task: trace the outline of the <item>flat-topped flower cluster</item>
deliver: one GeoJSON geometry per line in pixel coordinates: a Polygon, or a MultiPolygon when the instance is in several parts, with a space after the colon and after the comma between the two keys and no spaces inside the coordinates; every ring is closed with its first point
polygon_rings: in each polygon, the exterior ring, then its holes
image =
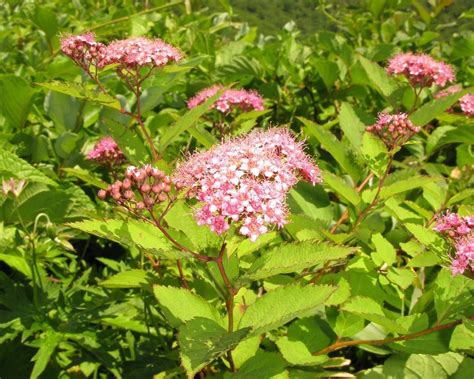
{"type": "MultiPolygon", "coordinates": [[[[220,97],[219,97],[210,108],[214,108],[220,112],[226,114],[237,108],[245,112],[249,111],[253,109],[259,111],[264,110],[263,102],[263,98],[255,91],[242,89],[238,90],[233,89],[229,89],[224,91],[220,97]]],[[[188,108],[191,109],[201,104],[211,97],[217,94],[219,90],[223,89],[223,85],[216,85],[204,89],[199,92],[187,102],[188,108]]]]}
{"type": "Polygon", "coordinates": [[[409,80],[412,85],[416,86],[429,87],[433,84],[443,87],[449,82],[455,82],[455,74],[453,69],[450,65],[440,61],[437,61],[430,56],[425,54],[401,53],[391,58],[386,69],[389,74],[394,75],[403,75],[409,80]]]}
{"type": "Polygon", "coordinates": [[[239,233],[254,241],[262,234],[267,232],[271,224],[280,227],[286,224],[288,211],[286,204],[287,193],[301,178],[315,184],[321,182],[319,168],[303,150],[303,142],[297,142],[289,130],[280,128],[275,128],[265,131],[255,131],[244,137],[232,139],[203,152],[196,153],[178,167],[172,178],[177,189],[186,190],[187,197],[196,199],[203,205],[194,213],[199,225],[208,225],[217,235],[229,230],[231,222],[239,224],[239,233]]]}
{"type": "Polygon", "coordinates": [[[451,270],[453,274],[462,274],[468,267],[472,271],[474,271],[474,216],[466,216],[462,217],[455,213],[449,212],[437,219],[437,224],[434,228],[434,230],[446,236],[453,245],[455,249],[455,256],[452,262],[451,270]]]}
{"type": "Polygon", "coordinates": [[[80,35],[76,35],[66,36],[61,39],[61,51],[83,68],[87,69],[92,65],[98,68],[102,68],[108,65],[117,64],[120,69],[134,69],[145,66],[161,67],[171,62],[178,62],[182,57],[181,52],[176,48],[166,43],[159,39],[150,39],[142,37],[132,37],[127,39],[114,41],[107,45],[96,41],[94,33],[87,33],[80,35]]]}

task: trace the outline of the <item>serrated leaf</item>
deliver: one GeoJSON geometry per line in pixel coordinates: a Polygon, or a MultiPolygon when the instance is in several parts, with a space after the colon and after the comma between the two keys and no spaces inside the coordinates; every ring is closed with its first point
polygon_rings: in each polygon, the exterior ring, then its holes
{"type": "Polygon", "coordinates": [[[440,255],[445,255],[447,249],[447,245],[445,241],[435,232],[421,225],[408,223],[404,225],[415,237],[419,241],[423,244],[428,247],[433,251],[440,255]]]}
{"type": "Polygon", "coordinates": [[[396,181],[396,182],[383,187],[380,193],[380,199],[388,199],[396,195],[416,188],[423,187],[428,184],[432,183],[440,179],[439,178],[423,176],[415,176],[408,179],[396,181]]]}
{"type": "Polygon", "coordinates": [[[455,319],[459,319],[459,315],[465,315],[468,317],[472,315],[472,302],[468,299],[472,299],[474,292],[474,281],[464,276],[460,275],[453,276],[447,269],[443,269],[439,273],[435,283],[434,296],[434,300],[437,317],[438,322],[455,319]]]}
{"type": "Polygon", "coordinates": [[[31,361],[35,362],[31,374],[30,379],[35,379],[39,378],[46,368],[49,362],[52,355],[56,349],[59,343],[62,341],[63,337],[62,335],[52,331],[49,332],[44,339],[38,341],[40,344],[40,348],[33,357],[31,361]]]}
{"type": "Polygon", "coordinates": [[[386,147],[381,140],[371,133],[364,133],[362,137],[362,152],[364,159],[370,168],[378,177],[382,176],[386,169],[388,162],[388,153],[386,147]]]}
{"type": "Polygon", "coordinates": [[[208,111],[210,107],[222,94],[225,90],[225,88],[220,90],[213,96],[208,99],[200,105],[190,110],[178,119],[178,120],[175,124],[171,126],[163,136],[160,142],[160,152],[163,153],[166,148],[182,133],[192,127],[199,119],[202,115],[208,111]]]}
{"type": "Polygon", "coordinates": [[[131,269],[133,270],[124,271],[116,274],[108,278],[100,283],[101,286],[108,288],[140,288],[144,284],[149,283],[148,278],[149,274],[147,271],[140,269],[131,269]]]}
{"type": "Polygon", "coordinates": [[[250,328],[241,329],[234,332],[230,333],[222,326],[213,320],[207,318],[197,317],[186,322],[179,330],[178,341],[180,348],[180,355],[183,367],[185,368],[188,378],[193,378],[196,373],[212,361],[222,355],[227,351],[235,347],[246,335],[249,332],[250,328]]]}
{"type": "Polygon", "coordinates": [[[450,107],[463,96],[473,91],[469,88],[450,95],[435,99],[426,104],[422,106],[412,114],[409,118],[414,124],[420,127],[424,126],[441,114],[450,107]]]}
{"type": "Polygon", "coordinates": [[[304,315],[308,315],[327,300],[336,289],[337,287],[317,285],[302,287],[298,285],[290,285],[292,286],[281,287],[272,291],[257,299],[255,303],[251,305],[247,308],[240,321],[239,328],[252,327],[251,335],[258,335],[279,327],[285,324],[295,318],[304,315]]]}
{"type": "Polygon", "coordinates": [[[450,206],[457,203],[474,196],[474,188],[470,188],[461,191],[452,196],[449,200],[447,204],[449,206],[450,206]]]}
{"type": "Polygon", "coordinates": [[[328,186],[336,193],[341,197],[345,199],[349,202],[354,205],[358,205],[361,200],[359,193],[355,189],[355,188],[347,183],[342,178],[322,169],[323,183],[328,186]]]}
{"type": "Polygon", "coordinates": [[[332,245],[328,243],[320,243],[318,244],[313,241],[304,241],[299,243],[283,244],[267,252],[264,252],[252,265],[241,279],[243,281],[254,281],[281,274],[299,272],[304,269],[333,260],[342,259],[353,253],[354,248],[350,247],[332,245]]]}
{"type": "Polygon", "coordinates": [[[327,361],[329,357],[325,355],[313,356],[306,345],[302,341],[290,339],[287,337],[281,337],[275,342],[282,355],[284,359],[288,362],[293,365],[304,366],[313,366],[318,365],[327,361]]]}
{"type": "Polygon", "coordinates": [[[62,168],[61,170],[65,172],[69,175],[77,178],[85,182],[86,183],[98,188],[105,189],[107,188],[108,184],[96,176],[91,172],[87,170],[77,167],[73,168],[62,168]]]}
{"type": "Polygon", "coordinates": [[[110,219],[106,220],[88,220],[67,224],[68,226],[82,231],[91,234],[116,242],[128,247],[136,246],[157,255],[171,259],[179,259],[188,256],[186,253],[173,249],[173,245],[167,240],[157,228],[147,223],[132,219],[124,220],[119,220],[110,219]]]}
{"type": "Polygon", "coordinates": [[[121,110],[121,105],[118,99],[100,92],[97,90],[91,90],[85,87],[73,82],[67,82],[53,81],[46,83],[35,83],[35,85],[43,88],[61,93],[77,98],[82,99],[102,105],[111,108],[118,110],[121,110]]]}
{"type": "Polygon", "coordinates": [[[222,320],[217,309],[212,306],[209,302],[200,296],[193,293],[189,289],[158,285],[153,286],[154,293],[161,307],[165,312],[169,320],[174,326],[178,326],[192,319],[197,317],[209,319],[215,321],[217,324],[222,325],[222,320]]]}
{"type": "Polygon", "coordinates": [[[463,324],[457,326],[454,330],[449,345],[450,349],[455,350],[460,350],[470,354],[474,353],[474,321],[467,319],[463,321],[463,324]]]}
{"type": "Polygon", "coordinates": [[[379,233],[373,235],[371,241],[375,246],[377,254],[381,257],[386,264],[391,265],[395,263],[397,255],[395,249],[391,243],[387,240],[379,233]]]}
{"type": "Polygon", "coordinates": [[[339,120],[339,124],[345,135],[347,139],[351,144],[356,152],[361,153],[362,141],[362,137],[366,128],[366,126],[360,119],[357,115],[352,106],[348,102],[343,102],[340,107],[339,120]]]}
{"type": "Polygon", "coordinates": [[[0,93],[2,94],[0,97],[0,113],[13,125],[17,128],[21,129],[24,125],[31,108],[34,91],[30,86],[23,78],[9,74],[0,75],[0,93]]]}
{"type": "Polygon", "coordinates": [[[458,126],[451,126],[447,125],[436,128],[430,135],[427,140],[426,145],[426,153],[430,155],[440,148],[448,144],[457,143],[461,143],[472,144],[472,141],[474,141],[474,128],[472,125],[464,124],[464,123],[458,126]]]}
{"type": "Polygon", "coordinates": [[[18,179],[25,179],[29,182],[37,182],[47,184],[53,186],[57,186],[57,183],[55,182],[40,171],[34,167],[24,160],[18,157],[14,154],[10,152],[0,148],[0,176],[6,179],[10,177],[18,179]]]}
{"type": "Polygon", "coordinates": [[[27,277],[31,279],[32,275],[30,266],[28,262],[21,256],[14,255],[10,254],[6,254],[0,253],[0,260],[10,267],[20,272],[27,277]]]}
{"type": "Polygon", "coordinates": [[[357,296],[347,303],[343,305],[342,310],[358,315],[368,320],[380,325],[384,327],[388,330],[392,332],[399,333],[406,333],[407,331],[402,326],[398,325],[395,321],[388,318],[385,314],[382,307],[378,302],[371,298],[362,296],[357,296]]]}
{"type": "Polygon", "coordinates": [[[239,370],[235,373],[225,373],[224,379],[249,379],[253,378],[266,379],[288,379],[289,377],[288,371],[285,370],[286,364],[281,355],[276,352],[266,352],[260,349],[252,358],[245,362],[239,370]]]}
{"type": "Polygon", "coordinates": [[[303,117],[297,117],[306,127],[307,132],[318,140],[325,150],[329,152],[332,156],[346,172],[350,174],[353,179],[357,179],[360,175],[359,169],[357,167],[354,163],[354,159],[349,155],[348,151],[340,141],[332,133],[321,126],[303,117]]]}
{"type": "Polygon", "coordinates": [[[379,65],[373,62],[372,62],[361,56],[359,60],[373,87],[382,95],[387,98],[389,97],[396,91],[397,87],[395,80],[387,74],[385,70],[379,65]]]}

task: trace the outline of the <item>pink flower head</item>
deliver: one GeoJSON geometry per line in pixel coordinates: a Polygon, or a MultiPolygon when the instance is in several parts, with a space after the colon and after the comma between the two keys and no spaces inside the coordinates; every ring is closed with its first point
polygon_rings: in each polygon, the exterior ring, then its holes
{"type": "MultiPolygon", "coordinates": [[[[233,109],[238,108],[245,112],[247,112],[253,109],[259,111],[264,110],[263,102],[263,98],[255,91],[242,89],[240,90],[228,89],[222,94],[211,107],[216,109],[220,112],[225,114],[230,113],[233,109]]],[[[224,86],[216,85],[202,90],[195,95],[195,96],[188,100],[188,108],[191,109],[201,104],[214,95],[224,86]]]]}
{"type": "Polygon", "coordinates": [[[469,270],[474,271],[474,236],[459,240],[455,246],[455,256],[452,262],[451,268],[453,275],[463,274],[466,269],[471,269],[469,270]]]}
{"type": "Polygon", "coordinates": [[[474,228],[474,216],[468,216],[462,217],[455,213],[452,213],[448,211],[445,215],[439,216],[437,220],[437,225],[432,229],[454,240],[458,240],[465,237],[470,234],[474,228]]]}
{"type": "Polygon", "coordinates": [[[378,114],[378,119],[376,123],[366,128],[368,132],[378,135],[387,146],[389,148],[393,148],[397,146],[400,146],[408,140],[411,136],[420,131],[420,128],[416,127],[408,118],[408,115],[404,113],[400,113],[393,115],[383,112],[378,114]]]}
{"type": "Polygon", "coordinates": [[[287,214],[286,197],[289,190],[302,178],[315,184],[321,182],[319,167],[303,152],[303,143],[297,142],[289,130],[281,128],[274,128],[266,131],[255,131],[243,137],[231,139],[206,151],[197,153],[191,156],[177,168],[172,177],[177,189],[186,189],[188,198],[196,198],[202,205],[195,213],[198,224],[207,225],[217,234],[221,234],[228,230],[231,222],[239,224],[239,233],[254,241],[262,234],[266,233],[271,225],[281,227],[287,223],[287,214]]]}
{"type": "Polygon", "coordinates": [[[96,66],[105,58],[106,47],[104,44],[95,41],[95,35],[91,32],[80,35],[70,35],[62,37],[60,43],[62,52],[69,57],[81,67],[87,70],[91,64],[96,66]]]}
{"type": "Polygon", "coordinates": [[[123,153],[117,144],[112,137],[108,136],[98,141],[95,145],[93,149],[87,155],[87,159],[95,161],[101,164],[108,165],[117,165],[122,163],[125,159],[123,153]]]}
{"type": "Polygon", "coordinates": [[[424,54],[401,53],[390,59],[386,70],[391,75],[403,75],[409,80],[412,85],[417,85],[429,87],[434,83],[439,86],[445,86],[446,83],[455,81],[455,76],[453,68],[449,65],[443,62],[437,61],[428,55],[424,54]]]}
{"type": "Polygon", "coordinates": [[[472,94],[465,94],[459,101],[461,109],[465,114],[471,117],[474,117],[474,95],[472,94]]]}
{"type": "Polygon", "coordinates": [[[103,67],[110,64],[118,64],[122,67],[131,69],[144,66],[161,67],[171,62],[177,62],[181,60],[182,56],[178,49],[166,43],[159,39],[150,39],[142,37],[132,37],[127,39],[114,41],[107,46],[104,59],[99,63],[99,67],[103,67]]]}

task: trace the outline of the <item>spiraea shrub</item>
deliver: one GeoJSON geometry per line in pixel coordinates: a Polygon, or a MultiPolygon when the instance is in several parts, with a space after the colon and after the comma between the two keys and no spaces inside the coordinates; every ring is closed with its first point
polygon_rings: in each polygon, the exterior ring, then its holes
{"type": "Polygon", "coordinates": [[[474,214],[473,33],[469,25],[474,11],[448,1],[410,2],[405,1],[317,2],[314,16],[327,22],[318,31],[302,33],[297,22],[288,22],[276,35],[266,35],[240,17],[238,3],[229,2],[163,1],[68,2],[57,0],[45,4],[9,1],[2,5],[2,65],[0,77],[0,181],[0,378],[288,378],[347,377],[370,378],[472,378],[474,367],[474,214]]]}

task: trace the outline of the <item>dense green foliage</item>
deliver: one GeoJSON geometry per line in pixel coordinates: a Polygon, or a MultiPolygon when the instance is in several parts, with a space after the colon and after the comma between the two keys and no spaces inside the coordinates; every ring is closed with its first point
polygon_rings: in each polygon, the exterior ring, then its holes
{"type": "Polygon", "coordinates": [[[473,90],[474,33],[470,28],[474,11],[462,8],[462,2],[386,0],[347,2],[284,1],[275,11],[267,1],[221,1],[203,5],[203,1],[90,1],[6,1],[0,5],[2,20],[0,27],[0,180],[27,181],[18,196],[11,192],[0,197],[0,378],[144,378],[201,377],[248,378],[309,378],[342,375],[366,378],[471,378],[474,371],[473,277],[450,274],[449,244],[431,229],[437,214],[450,209],[462,215],[474,215],[474,122],[463,114],[449,111],[461,96],[473,90]],[[181,197],[165,215],[162,226],[172,239],[207,258],[208,262],[177,246],[152,223],[137,219],[112,203],[98,200],[96,192],[114,181],[115,173],[84,158],[101,136],[112,135],[126,156],[127,164],[139,165],[153,162],[152,151],[130,114],[136,111],[137,99],[109,68],[100,74],[107,95],[59,50],[60,33],[94,31],[100,41],[137,36],[159,37],[184,51],[185,60],[157,71],[146,81],[139,101],[145,125],[161,158],[155,164],[169,174],[186,153],[209,148],[220,140],[203,106],[188,111],[185,101],[201,89],[215,83],[258,90],[265,99],[266,111],[243,113],[231,121],[234,136],[273,125],[285,125],[307,141],[305,150],[315,158],[323,173],[323,185],[313,186],[302,181],[289,193],[290,223],[261,236],[255,243],[230,232],[225,239],[196,224],[191,205],[181,197]],[[390,56],[401,51],[422,51],[452,64],[465,91],[434,101],[435,87],[425,88],[417,97],[406,81],[388,76],[383,68],[390,56]],[[409,112],[411,120],[423,129],[398,151],[391,152],[365,128],[384,110],[409,112]],[[247,12],[265,16],[263,35],[247,12]],[[287,10],[297,22],[280,28],[283,16],[287,10]],[[316,20],[327,27],[309,27],[316,20]]]}

